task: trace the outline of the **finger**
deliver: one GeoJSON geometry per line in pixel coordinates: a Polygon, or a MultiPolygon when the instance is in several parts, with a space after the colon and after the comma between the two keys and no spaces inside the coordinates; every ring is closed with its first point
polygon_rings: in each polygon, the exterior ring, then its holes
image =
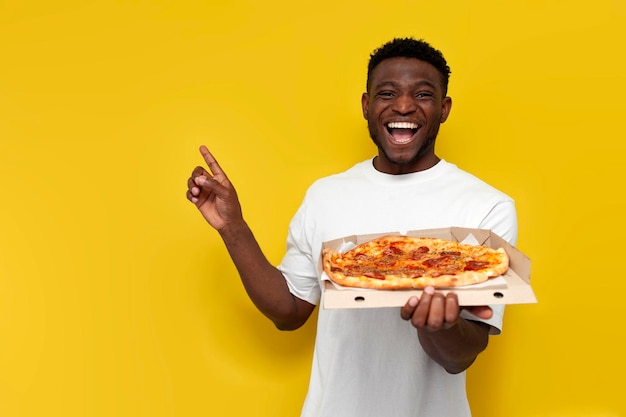
{"type": "Polygon", "coordinates": [[[210,152],[206,146],[202,145],[200,148],[200,152],[202,155],[207,165],[213,174],[214,175],[222,175],[226,177],[225,173],[223,171],[217,161],[214,157],[210,152]]]}
{"type": "Polygon", "coordinates": [[[192,180],[192,187],[197,186],[201,187],[207,182],[207,178],[211,178],[213,177],[208,177],[204,175],[198,175],[200,176],[193,177],[192,180]]]}
{"type": "Polygon", "coordinates": [[[199,178],[203,176],[194,176],[192,173],[192,177],[189,178],[187,184],[188,189],[194,196],[198,196],[199,195],[201,190],[197,182],[196,182],[198,177],[199,178]]]}
{"type": "Polygon", "coordinates": [[[192,194],[191,190],[188,190],[186,194],[187,199],[191,202],[195,204],[199,201],[199,198],[192,194]]]}
{"type": "Polygon", "coordinates": [[[446,296],[445,317],[445,322],[449,324],[453,324],[457,322],[460,311],[460,308],[458,304],[458,296],[454,293],[448,293],[446,296]]]}
{"type": "Polygon", "coordinates": [[[439,329],[443,327],[445,318],[445,311],[446,303],[444,295],[440,293],[436,293],[432,295],[427,322],[427,326],[433,329],[439,329]]]}
{"type": "Polygon", "coordinates": [[[191,178],[195,178],[199,176],[211,176],[209,172],[204,168],[201,166],[197,166],[193,171],[191,177],[191,178]]]}
{"type": "Polygon", "coordinates": [[[401,308],[401,318],[404,320],[409,320],[413,314],[417,305],[419,301],[417,297],[413,296],[414,297],[410,297],[406,304],[401,308]]]}
{"type": "Polygon", "coordinates": [[[226,196],[229,190],[217,180],[213,177],[201,176],[193,178],[193,182],[196,186],[191,188],[198,188],[198,196],[202,189],[207,191],[210,193],[214,193],[219,196],[226,196]]]}
{"type": "Polygon", "coordinates": [[[434,291],[433,287],[427,287],[423,291],[415,310],[411,318],[411,322],[415,328],[422,328],[426,326],[429,313],[430,305],[434,291]]]}

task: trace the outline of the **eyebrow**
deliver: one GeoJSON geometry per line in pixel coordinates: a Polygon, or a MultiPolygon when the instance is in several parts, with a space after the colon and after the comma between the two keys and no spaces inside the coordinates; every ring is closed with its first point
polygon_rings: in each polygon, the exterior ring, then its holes
{"type": "MultiPolygon", "coordinates": [[[[416,87],[427,86],[432,88],[435,89],[438,87],[429,81],[425,80],[421,80],[412,84],[411,87],[415,88],[416,87]]],[[[384,81],[374,86],[373,87],[377,89],[384,87],[390,86],[395,88],[399,88],[400,86],[399,84],[393,81],[384,81]]]]}

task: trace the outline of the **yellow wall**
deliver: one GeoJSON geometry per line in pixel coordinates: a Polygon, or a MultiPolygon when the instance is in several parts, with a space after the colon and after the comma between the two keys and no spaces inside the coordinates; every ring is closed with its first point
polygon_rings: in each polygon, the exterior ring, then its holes
{"type": "Polygon", "coordinates": [[[454,109],[439,138],[438,153],[512,195],[517,200],[520,222],[519,248],[533,259],[532,281],[540,303],[508,307],[504,331],[469,372],[469,395],[477,417],[602,417],[626,416],[622,377],[625,372],[622,299],[626,281],[620,272],[625,205],[622,169],[625,154],[626,68],[624,53],[626,7],[622,1],[565,2],[559,1],[315,1],[23,1],[0,1],[0,416],[192,416],[217,415],[296,416],[306,390],[315,322],[297,332],[281,333],[257,313],[245,295],[220,240],[184,198],[186,180],[192,168],[202,162],[196,148],[206,142],[237,186],[246,216],[271,261],[281,260],[287,225],[306,188],[315,178],[344,169],[374,153],[359,111],[368,52],[396,35],[423,37],[445,52],[453,71],[450,90],[454,109]]]}

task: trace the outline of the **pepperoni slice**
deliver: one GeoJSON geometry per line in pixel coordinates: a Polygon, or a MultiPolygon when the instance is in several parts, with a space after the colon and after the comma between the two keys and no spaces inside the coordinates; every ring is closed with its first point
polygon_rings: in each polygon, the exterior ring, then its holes
{"type": "Polygon", "coordinates": [[[488,266],[489,266],[489,262],[483,261],[469,260],[466,264],[464,268],[464,270],[469,271],[474,271],[482,269],[488,266]]]}

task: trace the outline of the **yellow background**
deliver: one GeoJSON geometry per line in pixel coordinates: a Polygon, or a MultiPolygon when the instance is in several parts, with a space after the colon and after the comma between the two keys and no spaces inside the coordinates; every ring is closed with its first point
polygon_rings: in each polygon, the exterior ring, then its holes
{"type": "Polygon", "coordinates": [[[237,186],[246,217],[272,263],[282,257],[287,226],[308,185],[318,177],[344,169],[374,153],[359,107],[369,52],[394,36],[421,36],[444,52],[453,70],[450,88],[454,109],[438,140],[438,154],[510,194],[517,201],[520,224],[518,247],[533,260],[532,281],[540,303],[508,307],[503,336],[496,337],[468,374],[468,391],[476,417],[605,417],[626,416],[623,300],[626,283],[623,271],[624,187],[626,64],[624,53],[626,6],[620,0],[572,1],[301,1],[3,1],[0,11],[0,416],[296,416],[306,392],[314,333],[314,320],[297,332],[279,332],[255,310],[245,294],[221,241],[184,197],[187,179],[194,166],[202,162],[196,148],[207,143],[237,186]]]}

